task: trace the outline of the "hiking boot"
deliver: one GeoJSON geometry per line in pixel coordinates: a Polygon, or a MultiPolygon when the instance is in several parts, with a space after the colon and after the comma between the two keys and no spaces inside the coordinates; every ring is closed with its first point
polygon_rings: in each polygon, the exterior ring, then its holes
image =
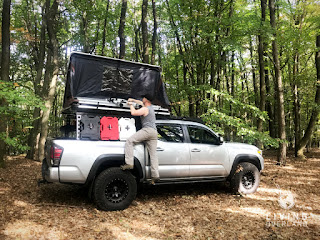
{"type": "Polygon", "coordinates": [[[126,164],[119,167],[123,170],[130,170],[134,168],[134,166],[132,165],[126,164]]]}
{"type": "Polygon", "coordinates": [[[158,177],[152,177],[150,183],[151,185],[155,185],[155,183],[160,181],[160,178],[158,177]]]}

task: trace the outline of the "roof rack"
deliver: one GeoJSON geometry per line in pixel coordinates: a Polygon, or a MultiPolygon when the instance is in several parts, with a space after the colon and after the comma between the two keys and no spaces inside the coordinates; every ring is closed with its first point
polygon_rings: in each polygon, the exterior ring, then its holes
{"type": "Polygon", "coordinates": [[[204,124],[203,120],[199,118],[186,117],[182,116],[175,116],[171,115],[168,117],[164,117],[160,119],[164,119],[177,120],[187,121],[190,121],[199,123],[204,124]]]}
{"type": "MultiPolygon", "coordinates": [[[[130,114],[130,105],[129,105],[127,100],[126,99],[118,98],[95,98],[77,97],[79,98],[75,98],[70,107],[66,108],[61,112],[64,114],[68,114],[78,112],[89,112],[94,113],[94,112],[98,113],[109,112],[107,111],[121,113],[126,113],[130,114]]],[[[154,110],[156,115],[161,115],[170,116],[170,113],[168,109],[162,107],[157,105],[153,105],[154,110]]],[[[134,107],[137,108],[142,107],[137,104],[134,104],[134,107]]]]}

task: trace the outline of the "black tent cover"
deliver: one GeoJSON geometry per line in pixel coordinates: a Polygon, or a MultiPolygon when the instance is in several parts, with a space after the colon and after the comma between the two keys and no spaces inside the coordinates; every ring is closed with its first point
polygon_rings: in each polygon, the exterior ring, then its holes
{"type": "Polygon", "coordinates": [[[161,68],[157,66],[122,60],[83,53],[73,52],[70,57],[66,83],[63,108],[66,108],[70,106],[77,97],[100,98],[129,98],[142,99],[142,96],[147,96],[152,99],[152,103],[163,107],[168,108],[170,104],[165,89],[164,84],[161,79],[161,68]]]}

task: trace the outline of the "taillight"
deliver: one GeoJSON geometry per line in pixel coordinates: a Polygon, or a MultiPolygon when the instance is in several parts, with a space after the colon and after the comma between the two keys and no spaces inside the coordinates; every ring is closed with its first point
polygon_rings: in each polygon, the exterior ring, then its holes
{"type": "Polygon", "coordinates": [[[59,166],[63,151],[63,148],[59,147],[60,146],[53,145],[52,147],[51,145],[50,153],[50,157],[52,166],[59,166]]]}

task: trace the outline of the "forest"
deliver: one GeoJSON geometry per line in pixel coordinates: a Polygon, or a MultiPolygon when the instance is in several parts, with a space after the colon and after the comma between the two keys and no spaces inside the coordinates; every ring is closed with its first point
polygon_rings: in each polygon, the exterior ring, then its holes
{"type": "Polygon", "coordinates": [[[116,239],[120,240],[189,239],[267,239],[320,239],[320,180],[320,0],[105,0],[0,0],[1,23],[0,42],[0,239],[116,239]],[[263,150],[264,164],[258,191],[252,195],[231,194],[226,183],[199,183],[144,186],[128,209],[121,211],[108,212],[97,209],[89,197],[88,191],[83,186],[52,183],[39,186],[46,139],[64,136],[59,129],[67,123],[62,113],[69,59],[72,52],[80,52],[160,66],[162,70],[162,79],[171,104],[170,109],[172,115],[180,117],[199,118],[227,141],[242,142],[256,145],[263,150]],[[288,198],[293,205],[287,207],[288,198]]]}
{"type": "Polygon", "coordinates": [[[26,154],[28,159],[43,160],[45,140],[49,137],[55,137],[61,134],[59,128],[64,125],[64,118],[61,112],[69,57],[71,52],[76,51],[162,66],[163,79],[171,104],[172,115],[200,118],[209,126],[229,141],[237,141],[255,144],[263,149],[278,149],[277,159],[278,165],[286,165],[286,153],[293,149],[296,157],[304,158],[305,148],[319,147],[320,137],[319,105],[320,101],[320,2],[315,0],[215,0],[194,0],[190,1],[176,0],[118,0],[73,0],[69,1],[53,0],[1,0],[1,70],[0,93],[0,166],[5,166],[5,156],[10,155],[26,154]]]}

